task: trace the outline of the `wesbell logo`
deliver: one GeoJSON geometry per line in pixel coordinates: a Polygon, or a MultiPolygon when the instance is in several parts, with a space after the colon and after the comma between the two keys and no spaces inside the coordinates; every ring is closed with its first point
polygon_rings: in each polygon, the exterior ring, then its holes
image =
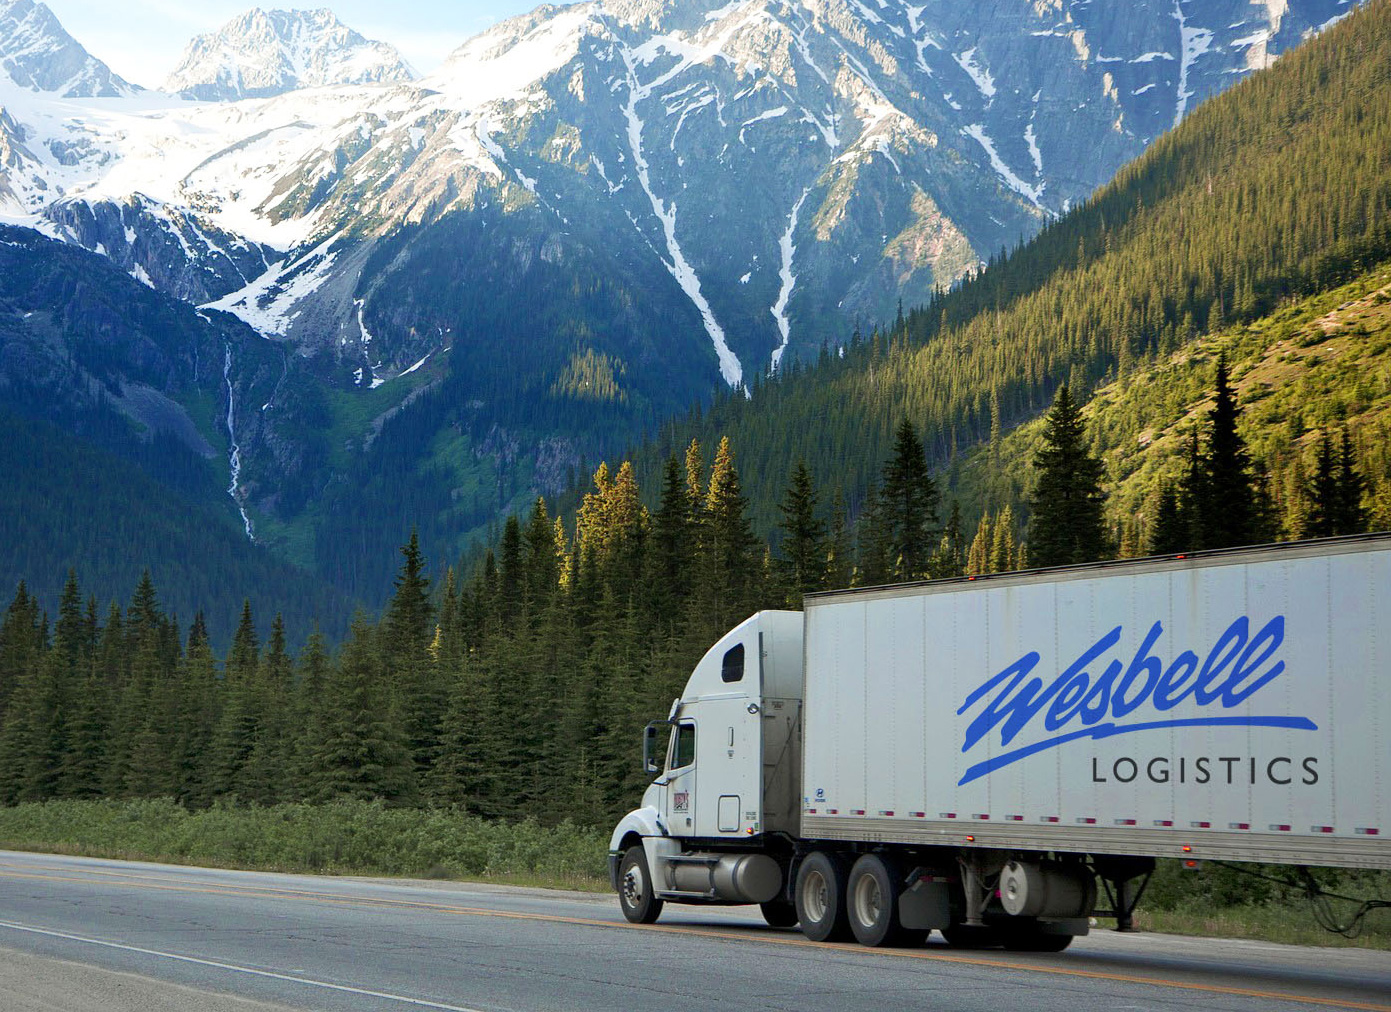
{"type": "Polygon", "coordinates": [[[1260,691],[1285,671],[1285,662],[1274,657],[1284,640],[1285,617],[1275,616],[1252,637],[1250,618],[1244,615],[1231,623],[1202,660],[1191,649],[1180,652],[1166,668],[1151,652],[1165,630],[1156,620],[1128,665],[1113,657],[1095,679],[1089,670],[1100,665],[1122,638],[1123,627],[1118,625],[1089,648],[1047,686],[1039,676],[1029,677],[1041,659],[1038,651],[1031,651],[971,692],[956,714],[963,715],[980,703],[984,706],[968,726],[961,752],[968,753],[998,726],[1001,746],[1008,746],[1022,734],[1036,740],[970,766],[957,784],[962,785],[1032,755],[1080,739],[1099,739],[1162,728],[1212,726],[1257,726],[1315,731],[1318,727],[1306,717],[1223,715],[1260,691]],[[1167,712],[1189,700],[1212,715],[1170,719],[1142,719],[1167,712]]]}

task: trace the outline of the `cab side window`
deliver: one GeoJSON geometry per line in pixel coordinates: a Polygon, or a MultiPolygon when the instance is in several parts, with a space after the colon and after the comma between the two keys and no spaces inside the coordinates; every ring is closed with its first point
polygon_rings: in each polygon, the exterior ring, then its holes
{"type": "Polygon", "coordinates": [[[725,653],[722,664],[721,675],[723,683],[732,683],[741,681],[744,675],[745,657],[745,646],[740,642],[725,653]]]}
{"type": "Polygon", "coordinates": [[[695,760],[695,746],[696,728],[693,723],[682,723],[675,728],[669,769],[674,770],[682,769],[693,764],[695,760]]]}

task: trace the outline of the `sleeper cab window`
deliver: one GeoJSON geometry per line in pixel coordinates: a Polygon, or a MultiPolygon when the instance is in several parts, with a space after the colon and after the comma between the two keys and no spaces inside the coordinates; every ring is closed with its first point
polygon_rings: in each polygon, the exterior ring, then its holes
{"type": "Polygon", "coordinates": [[[742,681],[744,675],[745,655],[745,646],[740,642],[725,653],[722,664],[722,682],[731,683],[742,681]]]}

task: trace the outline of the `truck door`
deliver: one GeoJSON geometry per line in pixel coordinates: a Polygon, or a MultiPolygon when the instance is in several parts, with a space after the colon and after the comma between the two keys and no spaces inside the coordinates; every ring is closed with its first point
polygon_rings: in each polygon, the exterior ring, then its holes
{"type": "Polygon", "coordinates": [[[761,639],[752,636],[748,641],[731,645],[720,660],[721,691],[705,695],[700,699],[701,736],[697,751],[701,772],[702,808],[693,821],[698,837],[741,837],[761,831],[762,752],[761,639]]]}
{"type": "Polygon", "coordinates": [[[695,835],[697,728],[695,720],[681,719],[673,729],[665,777],[667,827],[673,836],[695,835]]]}

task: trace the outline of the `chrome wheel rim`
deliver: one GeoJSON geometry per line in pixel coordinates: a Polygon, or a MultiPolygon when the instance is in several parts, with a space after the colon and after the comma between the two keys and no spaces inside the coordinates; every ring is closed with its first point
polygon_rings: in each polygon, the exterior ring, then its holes
{"type": "Polygon", "coordinates": [[[645,882],[642,870],[639,864],[633,863],[627,870],[623,879],[623,897],[626,904],[631,908],[636,908],[642,903],[645,893],[645,882]]]}
{"type": "Polygon", "coordinates": [[[808,919],[814,923],[820,923],[825,919],[829,904],[829,891],[825,876],[819,871],[814,870],[807,873],[803,882],[802,893],[802,905],[808,919]]]}
{"type": "Polygon", "coordinates": [[[867,874],[861,876],[855,885],[853,892],[853,906],[856,919],[862,926],[869,927],[878,923],[883,909],[883,893],[875,876],[867,874]]]}

